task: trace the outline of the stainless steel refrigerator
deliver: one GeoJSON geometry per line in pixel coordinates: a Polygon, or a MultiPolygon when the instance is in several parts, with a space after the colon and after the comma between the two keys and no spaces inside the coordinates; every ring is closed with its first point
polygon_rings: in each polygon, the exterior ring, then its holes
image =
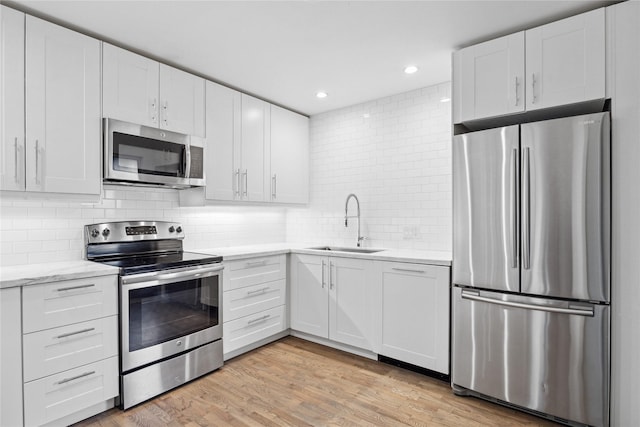
{"type": "Polygon", "coordinates": [[[607,112],[504,127],[459,135],[453,138],[453,196],[454,200],[452,386],[456,394],[487,397],[563,421],[605,426],[609,425],[610,318],[610,120],[607,112]]]}

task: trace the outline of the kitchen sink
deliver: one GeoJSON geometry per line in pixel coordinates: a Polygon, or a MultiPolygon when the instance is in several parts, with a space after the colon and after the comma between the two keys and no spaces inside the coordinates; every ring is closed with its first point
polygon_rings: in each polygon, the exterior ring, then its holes
{"type": "Polygon", "coordinates": [[[319,247],[312,247],[307,249],[324,251],[343,252],[362,253],[367,254],[379,252],[385,249],[375,249],[352,247],[347,247],[325,246],[321,246],[319,247]]]}

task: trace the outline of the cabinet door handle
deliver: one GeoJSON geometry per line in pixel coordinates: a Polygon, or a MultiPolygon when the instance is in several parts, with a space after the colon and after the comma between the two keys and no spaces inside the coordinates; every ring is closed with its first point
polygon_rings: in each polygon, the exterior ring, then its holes
{"type": "Polygon", "coordinates": [[[169,126],[168,125],[168,102],[169,101],[165,100],[163,108],[163,119],[165,127],[169,126]]]}
{"type": "Polygon", "coordinates": [[[329,263],[329,283],[330,289],[333,289],[334,285],[333,278],[333,263],[331,260],[329,263]]]}
{"type": "Polygon", "coordinates": [[[75,290],[93,287],[96,285],[94,284],[88,284],[86,285],[82,285],[70,287],[58,288],[57,290],[58,292],[65,291],[75,290]]]}
{"type": "Polygon", "coordinates": [[[15,137],[14,142],[14,179],[15,183],[19,183],[18,176],[18,139],[19,138],[15,137]]]}
{"type": "Polygon", "coordinates": [[[321,269],[321,282],[322,288],[325,288],[326,284],[325,279],[325,262],[326,261],[322,260],[321,269]]]}
{"type": "Polygon", "coordinates": [[[518,81],[518,77],[516,75],[515,80],[515,106],[518,106],[519,102],[519,96],[518,89],[519,85],[518,81]]]}
{"type": "Polygon", "coordinates": [[[396,271],[405,272],[419,273],[424,274],[425,272],[425,270],[412,269],[406,268],[400,268],[392,267],[392,270],[396,271]]]}
{"type": "Polygon", "coordinates": [[[240,195],[240,169],[237,169],[234,173],[234,193],[237,199],[240,195]]]}
{"type": "Polygon", "coordinates": [[[248,321],[247,324],[250,325],[267,320],[268,319],[272,316],[270,315],[265,315],[258,318],[254,319],[248,321]]]}
{"type": "Polygon", "coordinates": [[[93,374],[95,374],[96,371],[90,371],[73,377],[67,378],[57,382],[56,384],[59,385],[78,379],[89,376],[93,374]]]}
{"type": "Polygon", "coordinates": [[[247,197],[248,193],[248,171],[246,168],[243,174],[244,176],[243,197],[247,197]]]}
{"type": "Polygon", "coordinates": [[[263,287],[263,288],[251,291],[248,291],[246,294],[247,296],[264,293],[270,289],[270,287],[263,287]]]}
{"type": "Polygon", "coordinates": [[[157,123],[157,110],[158,112],[157,105],[157,98],[153,98],[152,102],[151,103],[152,114],[151,119],[153,123],[157,123]]]}
{"type": "Polygon", "coordinates": [[[277,177],[275,173],[272,177],[272,196],[275,200],[276,197],[277,191],[277,177]]]}
{"type": "Polygon", "coordinates": [[[37,185],[40,185],[40,181],[39,168],[40,170],[39,163],[40,163],[39,158],[39,141],[37,138],[35,141],[35,180],[37,185]]]}
{"type": "Polygon", "coordinates": [[[535,78],[535,73],[532,73],[532,104],[535,104],[537,99],[536,97],[535,90],[536,81],[535,78]]]}
{"type": "Polygon", "coordinates": [[[58,339],[65,338],[71,336],[93,331],[96,329],[92,327],[93,328],[89,328],[73,332],[62,334],[55,337],[58,339]]]}

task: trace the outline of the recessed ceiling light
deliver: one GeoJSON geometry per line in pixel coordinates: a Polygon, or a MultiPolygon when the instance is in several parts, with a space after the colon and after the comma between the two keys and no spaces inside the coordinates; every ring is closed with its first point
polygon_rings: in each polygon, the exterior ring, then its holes
{"type": "Polygon", "coordinates": [[[405,67],[404,72],[407,74],[412,74],[417,72],[419,67],[412,65],[409,66],[405,67]]]}
{"type": "Polygon", "coordinates": [[[323,91],[320,91],[316,93],[316,97],[319,98],[325,98],[329,95],[327,93],[323,91]]]}

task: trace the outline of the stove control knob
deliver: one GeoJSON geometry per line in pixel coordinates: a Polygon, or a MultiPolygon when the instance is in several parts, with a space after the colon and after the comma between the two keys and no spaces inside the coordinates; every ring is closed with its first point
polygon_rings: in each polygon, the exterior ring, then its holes
{"type": "Polygon", "coordinates": [[[91,237],[93,238],[97,238],[99,235],[100,234],[98,229],[92,229],[91,232],[91,237]]]}
{"type": "Polygon", "coordinates": [[[111,231],[107,228],[105,228],[102,232],[102,234],[105,238],[109,236],[110,232],[111,231]]]}
{"type": "Polygon", "coordinates": [[[170,226],[168,230],[169,230],[170,233],[173,233],[175,230],[174,226],[170,226]]]}
{"type": "Polygon", "coordinates": [[[181,233],[182,231],[182,230],[181,226],[178,226],[176,230],[177,233],[181,233]]]}

